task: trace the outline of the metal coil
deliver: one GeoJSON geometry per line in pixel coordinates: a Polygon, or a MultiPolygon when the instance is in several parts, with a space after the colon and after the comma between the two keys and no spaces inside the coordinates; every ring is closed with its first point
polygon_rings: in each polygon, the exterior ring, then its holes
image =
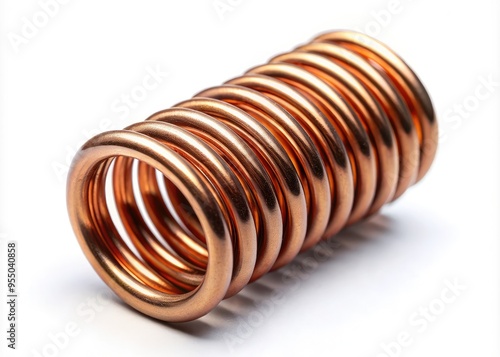
{"type": "Polygon", "coordinates": [[[406,64],[386,46],[363,34],[347,31],[337,31],[318,36],[310,42],[248,71],[242,76],[201,92],[191,99],[154,114],[145,121],[131,125],[123,130],[102,133],[89,140],[76,155],[68,177],[67,192],[69,216],[81,247],[97,273],[126,303],[146,314],[165,321],[189,321],[206,314],[223,299],[235,294],[253,280],[290,262],[296,255],[337,232],[343,227],[376,212],[386,203],[395,199],[425,175],[433,160],[437,145],[437,124],[430,99],[418,78],[406,64]]]}

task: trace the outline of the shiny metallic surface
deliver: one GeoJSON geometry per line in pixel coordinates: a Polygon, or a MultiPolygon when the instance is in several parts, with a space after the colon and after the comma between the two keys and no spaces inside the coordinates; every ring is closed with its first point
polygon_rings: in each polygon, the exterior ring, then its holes
{"type": "Polygon", "coordinates": [[[430,99],[418,78],[400,58],[384,45],[365,35],[348,31],[337,31],[321,35],[304,45],[221,85],[200,92],[195,97],[152,115],[146,121],[134,124],[123,130],[102,133],[89,140],[75,157],[68,177],[67,198],[69,216],[81,248],[97,273],[112,290],[132,307],[152,317],[171,322],[189,321],[204,316],[223,299],[235,295],[249,283],[293,260],[296,255],[338,232],[342,228],[378,211],[384,204],[397,198],[426,174],[437,150],[437,123],[430,99]]]}

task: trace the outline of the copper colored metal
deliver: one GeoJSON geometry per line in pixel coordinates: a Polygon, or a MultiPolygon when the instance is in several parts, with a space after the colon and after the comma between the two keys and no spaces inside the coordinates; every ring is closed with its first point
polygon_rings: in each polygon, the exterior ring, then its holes
{"type": "Polygon", "coordinates": [[[319,36],[309,43],[250,70],[242,76],[201,92],[191,99],[154,114],[146,120],[121,130],[102,133],[89,140],[76,155],[68,177],[67,192],[69,216],[80,245],[93,267],[110,288],[132,307],[146,314],[165,321],[189,321],[206,314],[223,299],[235,294],[250,282],[290,262],[296,255],[338,232],[341,228],[377,211],[423,177],[431,165],[437,147],[437,123],[429,96],[412,70],[387,47],[366,35],[347,31],[336,31],[319,36]]]}

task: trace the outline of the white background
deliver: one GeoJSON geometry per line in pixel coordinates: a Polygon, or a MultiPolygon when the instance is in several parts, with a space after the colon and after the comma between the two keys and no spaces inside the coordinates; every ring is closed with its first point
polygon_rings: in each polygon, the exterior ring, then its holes
{"type": "Polygon", "coordinates": [[[383,346],[392,346],[393,356],[499,356],[499,169],[499,4],[497,0],[453,1],[272,1],[221,0],[232,9],[219,16],[212,0],[188,1],[70,1],[59,8],[42,28],[19,44],[25,17],[31,22],[42,9],[37,1],[1,1],[1,67],[0,82],[1,224],[1,352],[14,356],[50,356],[141,356],[254,355],[389,356],[383,346]],[[425,179],[377,216],[340,234],[329,259],[315,259],[312,254],[299,257],[290,267],[301,273],[292,281],[283,281],[281,271],[265,277],[196,322],[175,325],[159,322],[135,312],[112,296],[83,257],[66,215],[64,166],[88,133],[121,128],[187,98],[202,89],[220,83],[327,30],[340,28],[360,29],[376,36],[400,54],[421,78],[432,98],[439,117],[442,140],[435,163],[425,179]],[[5,250],[7,240],[19,241],[18,349],[12,353],[6,351],[5,250]],[[142,83],[149,67],[169,73],[130,113],[117,112],[116,101],[142,83]],[[456,282],[462,287],[451,303],[439,303],[443,289],[456,282]],[[421,308],[445,306],[424,325],[421,308]],[[74,337],[61,337],[68,324],[75,329],[74,337]],[[403,332],[407,334],[400,349],[394,343],[403,332]],[[486,80],[495,82],[491,88],[483,87],[486,80]],[[59,337],[57,350],[50,346],[59,337]]]}

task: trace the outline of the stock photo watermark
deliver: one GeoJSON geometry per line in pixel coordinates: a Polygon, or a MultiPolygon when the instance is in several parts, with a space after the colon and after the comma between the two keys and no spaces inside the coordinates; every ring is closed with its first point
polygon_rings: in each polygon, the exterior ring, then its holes
{"type": "Polygon", "coordinates": [[[470,119],[472,115],[480,109],[482,104],[494,97],[500,87],[500,82],[491,73],[488,75],[481,75],[476,79],[474,89],[460,100],[455,103],[440,116],[441,118],[439,140],[440,143],[445,142],[448,138],[450,133],[456,131],[460,130],[466,121],[470,119]]]}
{"type": "Polygon", "coordinates": [[[289,266],[283,268],[282,277],[282,282],[284,286],[273,292],[271,296],[255,304],[254,308],[246,317],[238,317],[236,324],[231,333],[225,332],[222,336],[223,341],[231,352],[235,352],[237,348],[243,345],[245,341],[251,337],[256,329],[263,325],[267,319],[275,313],[277,307],[284,303],[286,294],[297,290],[311,275],[319,266],[323,262],[329,259],[334,255],[336,250],[341,247],[340,242],[333,240],[327,240],[321,242],[312,249],[310,253],[303,257],[299,256],[296,261],[289,266]]]}
{"type": "Polygon", "coordinates": [[[233,13],[243,2],[243,0],[213,0],[212,3],[212,7],[221,21],[225,20],[227,15],[233,13]]]}
{"type": "Polygon", "coordinates": [[[460,282],[458,278],[451,279],[453,280],[445,279],[439,295],[435,298],[424,304],[419,306],[408,318],[407,323],[409,327],[397,333],[394,339],[390,341],[381,343],[379,348],[383,351],[379,353],[375,357],[394,357],[401,356],[405,348],[410,347],[418,339],[418,335],[423,334],[432,324],[436,322],[443,313],[445,313],[463,292],[467,290],[467,286],[460,282]]]}
{"type": "Polygon", "coordinates": [[[38,1],[38,9],[29,16],[25,16],[20,19],[21,25],[17,31],[12,31],[7,34],[8,39],[16,55],[20,50],[21,46],[26,45],[32,40],[39,35],[42,30],[57,16],[64,5],[68,4],[71,0],[42,0],[38,1]]]}
{"type": "Polygon", "coordinates": [[[409,3],[413,2],[413,0],[390,0],[383,8],[379,8],[375,10],[370,11],[370,19],[364,25],[360,26],[356,26],[352,28],[359,32],[362,32],[370,36],[376,37],[385,29],[390,26],[390,25],[394,19],[402,14],[409,3]]]}
{"type": "Polygon", "coordinates": [[[74,312],[77,317],[69,321],[57,331],[52,331],[47,334],[46,340],[48,340],[42,347],[31,349],[31,356],[36,357],[55,357],[70,346],[71,342],[75,340],[85,329],[85,326],[91,324],[102,311],[111,303],[113,294],[108,290],[104,290],[89,298],[76,306],[74,312]]]}
{"type": "Polygon", "coordinates": [[[56,160],[51,163],[52,169],[60,183],[64,181],[69,170],[72,161],[78,150],[85,142],[101,132],[111,129],[114,122],[111,118],[115,117],[118,121],[122,122],[143,102],[150,96],[151,92],[157,89],[165,80],[170,74],[162,69],[160,65],[155,66],[146,66],[144,71],[145,73],[139,83],[127,90],[123,92],[110,103],[109,109],[112,114],[100,119],[94,128],[81,131],[81,137],[79,141],[72,145],[66,145],[64,152],[64,159],[56,160]]]}
{"type": "Polygon", "coordinates": [[[18,242],[9,238],[9,236],[5,234],[0,234],[0,241],[2,245],[2,261],[5,262],[5,284],[3,288],[5,289],[5,322],[6,346],[8,350],[16,350],[18,346],[18,335],[19,329],[18,314],[19,310],[18,291],[18,242]]]}
{"type": "Polygon", "coordinates": [[[17,278],[17,258],[18,246],[16,241],[7,241],[7,248],[6,258],[7,266],[7,294],[6,296],[8,309],[7,310],[7,339],[8,343],[7,347],[11,349],[16,349],[18,325],[17,316],[18,304],[17,297],[18,299],[17,285],[18,287],[17,278]]]}

